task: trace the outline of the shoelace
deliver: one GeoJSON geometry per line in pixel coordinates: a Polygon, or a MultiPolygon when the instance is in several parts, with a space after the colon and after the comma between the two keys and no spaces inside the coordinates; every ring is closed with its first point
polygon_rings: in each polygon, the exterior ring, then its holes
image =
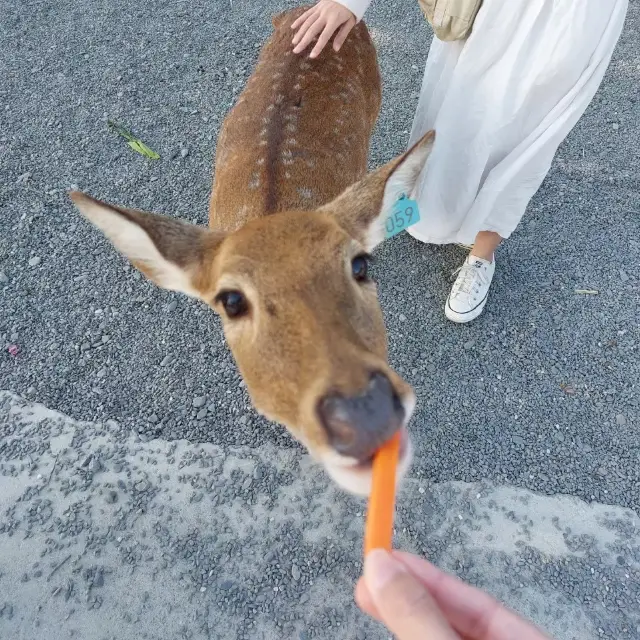
{"type": "Polygon", "coordinates": [[[474,293],[473,288],[478,279],[483,286],[486,282],[486,278],[480,267],[465,262],[462,266],[457,269],[451,274],[457,277],[454,287],[456,288],[453,294],[454,297],[460,294],[472,295],[474,293]]]}

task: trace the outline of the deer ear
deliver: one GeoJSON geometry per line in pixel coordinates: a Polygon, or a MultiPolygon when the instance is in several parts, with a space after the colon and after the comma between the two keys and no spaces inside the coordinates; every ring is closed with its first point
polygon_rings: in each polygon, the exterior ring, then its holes
{"type": "Polygon", "coordinates": [[[385,238],[385,221],[395,203],[403,194],[409,196],[413,190],[432,149],[435,139],[435,131],[428,131],[411,149],[365,177],[350,187],[335,199],[320,209],[333,215],[343,228],[369,252],[385,238]]]}
{"type": "Polygon", "coordinates": [[[82,192],[72,191],[70,197],[83,216],[100,229],[120,253],[126,257],[148,278],[160,287],[181,292],[194,297],[199,297],[209,289],[208,282],[209,265],[223,240],[225,235],[171,217],[119,207],[99,201],[82,192]]]}

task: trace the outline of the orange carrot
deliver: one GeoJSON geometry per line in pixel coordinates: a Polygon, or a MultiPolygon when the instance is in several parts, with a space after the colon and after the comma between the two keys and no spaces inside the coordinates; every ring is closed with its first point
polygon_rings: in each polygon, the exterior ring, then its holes
{"type": "Polygon", "coordinates": [[[395,491],[396,471],[399,455],[401,435],[399,432],[379,449],[374,458],[372,474],[372,487],[370,496],[365,528],[364,552],[366,556],[372,549],[381,548],[390,551],[392,545],[393,525],[395,505],[395,491]]]}

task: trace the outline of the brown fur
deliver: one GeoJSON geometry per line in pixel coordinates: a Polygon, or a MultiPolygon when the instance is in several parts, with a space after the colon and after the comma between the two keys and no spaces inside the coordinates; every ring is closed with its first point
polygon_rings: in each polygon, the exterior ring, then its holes
{"type": "Polygon", "coordinates": [[[374,247],[382,238],[383,212],[398,195],[392,190],[412,188],[434,137],[430,133],[410,151],[365,177],[370,136],[378,114],[381,90],[375,50],[364,23],[358,24],[338,55],[328,46],[316,62],[291,53],[291,24],[303,8],[274,18],[275,32],[264,48],[256,68],[238,102],[226,118],[219,137],[214,184],[210,204],[210,229],[188,225],[176,219],[108,205],[76,191],[70,195],[78,207],[136,266],[159,285],[199,297],[222,315],[225,335],[256,408],[266,416],[283,424],[317,456],[327,461],[333,454],[316,410],[321,397],[335,391],[351,397],[362,392],[372,372],[384,372],[408,407],[414,401],[411,389],[387,364],[386,333],[373,282],[356,282],[351,271],[352,258],[374,247]],[[248,314],[240,318],[228,318],[218,299],[222,291],[241,291],[250,305],[248,314]]]}
{"type": "Polygon", "coordinates": [[[279,211],[314,209],[330,201],[365,174],[367,166],[368,143],[380,109],[381,89],[375,49],[364,23],[357,24],[338,54],[328,45],[318,59],[293,54],[291,44],[292,32],[290,25],[306,8],[300,8],[274,18],[275,31],[263,48],[253,74],[223,124],[218,140],[214,181],[210,205],[210,226],[227,231],[236,230],[250,220],[279,211]]]}

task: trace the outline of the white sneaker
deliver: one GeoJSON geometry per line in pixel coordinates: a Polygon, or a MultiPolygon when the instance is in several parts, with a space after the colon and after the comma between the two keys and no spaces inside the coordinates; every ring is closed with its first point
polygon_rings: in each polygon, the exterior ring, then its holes
{"type": "Polygon", "coordinates": [[[466,323],[478,317],[482,312],[486,303],[495,268],[495,256],[493,261],[483,259],[470,254],[460,269],[447,300],[445,307],[445,314],[447,318],[456,323],[466,323]]]}

